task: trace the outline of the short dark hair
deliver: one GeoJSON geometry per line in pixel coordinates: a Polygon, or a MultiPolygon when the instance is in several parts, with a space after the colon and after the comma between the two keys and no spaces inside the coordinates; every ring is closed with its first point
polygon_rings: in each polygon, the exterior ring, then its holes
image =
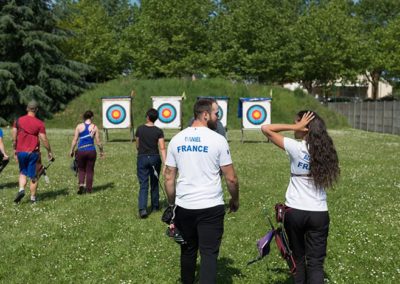
{"type": "Polygon", "coordinates": [[[92,111],[91,110],[87,110],[83,115],[83,118],[84,120],[92,118],[94,115],[92,111]]]}
{"type": "Polygon", "coordinates": [[[146,112],[146,117],[148,117],[150,121],[154,123],[158,118],[158,111],[156,109],[152,108],[150,109],[146,112]]]}
{"type": "Polygon", "coordinates": [[[38,104],[35,100],[31,100],[27,105],[27,111],[29,111],[34,112],[38,110],[38,104]]]}
{"type": "Polygon", "coordinates": [[[198,119],[203,112],[206,111],[209,113],[211,113],[212,109],[212,104],[216,102],[214,99],[200,99],[195,102],[193,110],[194,118],[197,119],[198,119]]]}

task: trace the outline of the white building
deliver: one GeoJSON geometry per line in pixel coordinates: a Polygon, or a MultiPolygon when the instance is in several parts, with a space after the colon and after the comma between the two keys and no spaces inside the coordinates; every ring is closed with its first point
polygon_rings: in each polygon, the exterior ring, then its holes
{"type": "MultiPolygon", "coordinates": [[[[337,80],[334,85],[329,87],[329,96],[344,97],[359,97],[363,99],[372,98],[372,83],[368,81],[366,75],[359,75],[357,79],[357,83],[344,83],[340,81],[342,80],[337,80]]],[[[377,97],[378,99],[392,94],[393,88],[385,79],[381,79],[378,86],[378,92],[377,97]]],[[[303,87],[301,83],[295,82],[293,83],[288,83],[283,85],[284,88],[294,91],[294,90],[299,88],[308,93],[308,91],[303,87]]],[[[323,88],[317,85],[313,85],[312,94],[318,97],[323,97],[323,88]]]]}

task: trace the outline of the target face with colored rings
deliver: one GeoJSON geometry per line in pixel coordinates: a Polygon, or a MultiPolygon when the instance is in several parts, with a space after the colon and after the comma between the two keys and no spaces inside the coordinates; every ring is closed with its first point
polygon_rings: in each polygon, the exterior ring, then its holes
{"type": "Polygon", "coordinates": [[[219,107],[218,105],[218,112],[219,116],[218,114],[218,119],[221,120],[224,114],[223,110],[220,105],[219,107]]]}
{"type": "Polygon", "coordinates": [[[266,121],[267,117],[267,113],[264,107],[263,107],[259,105],[253,105],[247,110],[247,114],[246,115],[249,122],[255,125],[259,125],[266,121]]]}
{"type": "Polygon", "coordinates": [[[125,119],[126,117],[126,113],[125,108],[118,104],[113,104],[107,109],[106,114],[107,120],[113,124],[118,124],[122,123],[125,119]]]}
{"type": "Polygon", "coordinates": [[[177,113],[176,109],[172,104],[168,103],[163,103],[165,104],[160,105],[158,109],[159,118],[160,122],[165,123],[170,123],[176,119],[177,113]]]}

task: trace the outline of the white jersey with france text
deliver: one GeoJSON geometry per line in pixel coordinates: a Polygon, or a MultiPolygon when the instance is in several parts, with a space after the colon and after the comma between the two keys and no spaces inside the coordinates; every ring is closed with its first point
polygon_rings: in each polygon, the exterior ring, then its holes
{"type": "Polygon", "coordinates": [[[232,164],[232,161],[229,149],[229,145],[224,137],[206,127],[188,127],[173,137],[168,146],[166,165],[172,167],[178,168],[178,175],[176,187],[176,196],[175,203],[179,206],[188,209],[204,209],[224,204],[220,174],[220,167],[232,164]]]}
{"type": "Polygon", "coordinates": [[[306,175],[310,175],[310,157],[305,140],[299,141],[285,137],[284,140],[284,147],[290,158],[290,166],[292,175],[286,193],[286,205],[292,208],[309,211],[326,211],[328,210],[326,198],[327,200],[326,191],[322,188],[316,188],[313,181],[312,177],[306,175]]]}

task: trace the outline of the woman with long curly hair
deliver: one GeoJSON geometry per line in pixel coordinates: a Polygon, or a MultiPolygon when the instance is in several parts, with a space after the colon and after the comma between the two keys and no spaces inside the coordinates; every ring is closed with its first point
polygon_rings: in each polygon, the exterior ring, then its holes
{"type": "Polygon", "coordinates": [[[327,131],[325,123],[322,118],[312,111],[299,111],[294,124],[279,124],[263,125],[261,129],[264,135],[277,146],[287,152],[290,158],[291,177],[286,194],[286,212],[284,220],[284,226],[289,239],[290,247],[293,253],[297,269],[294,279],[294,283],[324,283],[324,275],[323,266],[326,253],[330,219],[328,213],[326,189],[332,187],[339,178],[340,171],[337,153],[332,140],[327,131]],[[301,141],[282,136],[280,131],[294,131],[295,138],[301,141]]]}

